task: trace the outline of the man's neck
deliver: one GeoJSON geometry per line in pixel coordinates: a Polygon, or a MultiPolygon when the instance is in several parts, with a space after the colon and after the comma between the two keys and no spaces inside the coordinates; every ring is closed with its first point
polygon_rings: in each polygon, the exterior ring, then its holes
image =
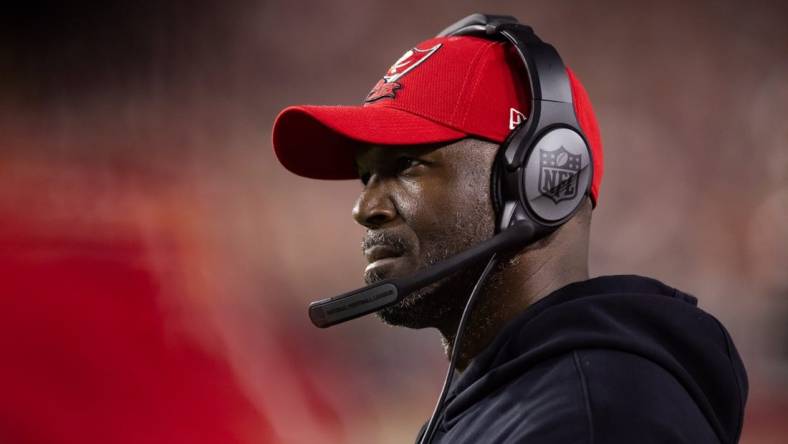
{"type": "MultiPolygon", "coordinates": [[[[485,285],[474,308],[463,336],[456,368],[461,371],[489,344],[506,324],[531,305],[554,291],[571,283],[588,279],[587,253],[581,251],[577,257],[560,257],[547,251],[533,250],[523,252],[509,259],[497,269],[485,285]]],[[[447,356],[451,356],[459,319],[440,328],[447,356]]]]}

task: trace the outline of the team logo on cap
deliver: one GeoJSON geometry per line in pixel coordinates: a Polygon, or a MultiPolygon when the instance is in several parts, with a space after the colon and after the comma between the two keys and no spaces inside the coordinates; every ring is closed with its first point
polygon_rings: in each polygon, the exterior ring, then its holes
{"type": "Polygon", "coordinates": [[[380,79],[367,96],[364,102],[373,102],[385,98],[395,98],[395,92],[403,86],[396,81],[415,68],[427,59],[441,47],[441,43],[430,48],[426,49],[413,48],[409,50],[398,59],[388,70],[381,80],[380,79]]]}
{"type": "Polygon", "coordinates": [[[581,155],[576,155],[569,152],[562,146],[559,149],[551,151],[540,150],[539,190],[544,195],[552,199],[555,204],[561,201],[572,199],[576,196],[578,185],[578,174],[581,169],[581,155]]]}

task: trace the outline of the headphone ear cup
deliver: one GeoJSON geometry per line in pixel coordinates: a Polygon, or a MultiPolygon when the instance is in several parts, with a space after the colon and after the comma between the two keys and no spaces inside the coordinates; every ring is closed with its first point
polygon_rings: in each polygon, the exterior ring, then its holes
{"type": "Polygon", "coordinates": [[[522,180],[522,192],[520,196],[520,202],[529,214],[545,225],[560,225],[570,218],[579,207],[590,188],[592,173],[592,164],[590,151],[585,140],[577,131],[566,127],[559,127],[546,132],[526,155],[520,180],[522,180]]]}

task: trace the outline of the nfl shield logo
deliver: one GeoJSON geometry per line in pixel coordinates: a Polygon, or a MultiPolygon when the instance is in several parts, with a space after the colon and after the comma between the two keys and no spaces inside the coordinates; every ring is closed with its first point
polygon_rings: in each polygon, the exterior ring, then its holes
{"type": "Polygon", "coordinates": [[[577,192],[579,172],[581,168],[581,155],[570,154],[562,145],[559,149],[551,151],[540,150],[539,190],[544,195],[550,198],[556,204],[561,201],[572,199],[576,196],[577,192]]]}

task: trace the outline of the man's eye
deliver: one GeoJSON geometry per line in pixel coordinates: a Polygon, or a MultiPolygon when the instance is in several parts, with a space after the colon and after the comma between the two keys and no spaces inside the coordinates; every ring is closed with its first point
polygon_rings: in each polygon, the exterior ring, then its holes
{"type": "Polygon", "coordinates": [[[415,158],[407,157],[401,157],[397,159],[397,171],[402,172],[419,165],[424,164],[424,162],[419,159],[415,158]]]}

